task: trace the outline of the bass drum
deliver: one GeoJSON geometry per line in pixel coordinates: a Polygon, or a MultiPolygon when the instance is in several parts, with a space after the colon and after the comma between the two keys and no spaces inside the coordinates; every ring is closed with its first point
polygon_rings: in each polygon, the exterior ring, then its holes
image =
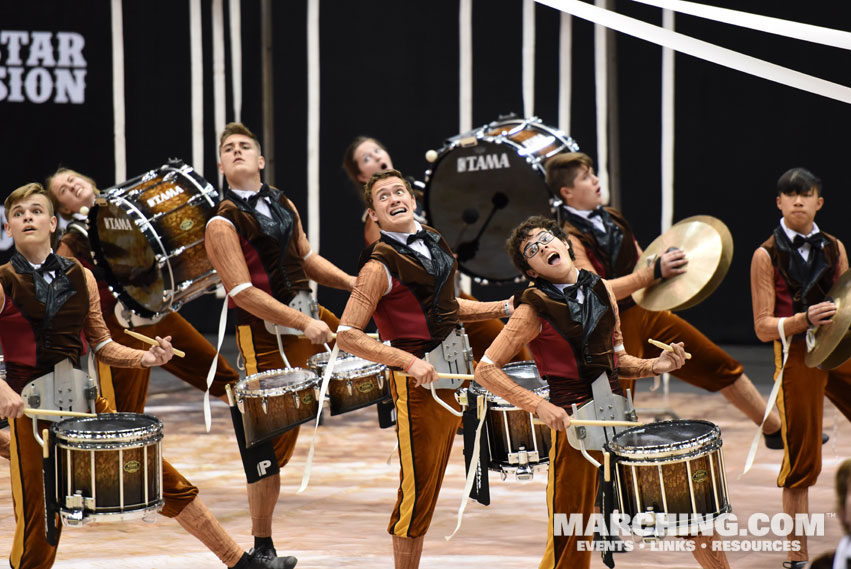
{"type": "Polygon", "coordinates": [[[89,233],[95,264],[105,269],[107,282],[119,300],[134,312],[148,319],[178,309],[182,304],[216,288],[221,281],[207,258],[204,241],[206,223],[215,213],[220,198],[215,189],[189,166],[179,161],[172,162],[105,191],[89,212],[89,233]]]}
{"type": "Polygon", "coordinates": [[[544,125],[536,116],[528,119],[512,118],[493,122],[485,126],[449,139],[438,152],[432,169],[426,173],[425,207],[430,224],[441,232],[458,256],[459,269],[481,284],[518,282],[523,279],[504,252],[504,244],[514,227],[531,215],[548,215],[550,194],[545,183],[545,164],[547,159],[558,153],[578,151],[579,147],[573,139],[557,129],[544,125]]]}

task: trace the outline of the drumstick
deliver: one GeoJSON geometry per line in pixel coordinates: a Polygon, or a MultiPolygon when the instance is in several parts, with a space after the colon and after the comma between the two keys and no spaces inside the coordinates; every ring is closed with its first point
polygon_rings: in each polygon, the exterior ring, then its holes
{"type": "MultiPolygon", "coordinates": [[[[132,337],[149,344],[157,347],[160,343],[155,340],[137,332],[125,328],[124,332],[132,337]]],[[[177,356],[183,358],[186,354],[182,351],[176,348],[172,347],[173,353],[177,356]]]]}
{"type": "MultiPolygon", "coordinates": [[[[673,347],[663,342],[653,339],[648,339],[648,343],[649,343],[661,349],[669,352],[673,352],[673,347]]],[[[685,359],[691,359],[692,355],[685,351],[685,359]]]]}
{"type": "Polygon", "coordinates": [[[610,453],[605,451],[603,452],[604,460],[604,482],[610,482],[611,478],[610,473],[610,453]]]}
{"type": "Polygon", "coordinates": [[[23,413],[30,416],[59,416],[76,417],[93,418],[97,417],[97,414],[91,413],[66,411],[47,409],[24,408],[23,413]]]}
{"type": "MultiPolygon", "coordinates": [[[[442,373],[437,373],[437,377],[441,379],[450,379],[473,380],[475,375],[469,374],[464,374],[442,373]]],[[[395,372],[408,376],[413,377],[411,374],[404,372],[395,372]]]]}
{"type": "MultiPolygon", "coordinates": [[[[379,339],[379,334],[377,333],[365,333],[365,335],[371,338],[375,339],[379,339]]],[[[300,339],[308,338],[303,334],[302,334],[297,337],[300,339]]],[[[337,338],[337,333],[332,333],[332,338],[335,339],[337,338]]]]}
{"type": "MultiPolygon", "coordinates": [[[[640,422],[613,420],[593,420],[571,419],[570,424],[572,426],[588,426],[611,427],[625,427],[640,426],[644,424],[640,422]]],[[[546,425],[546,423],[540,419],[536,418],[533,418],[533,424],[540,425],[546,425]]]]}
{"type": "Polygon", "coordinates": [[[44,441],[43,448],[43,458],[48,459],[50,455],[50,447],[47,443],[49,435],[49,429],[43,429],[42,434],[42,440],[44,441]]]}

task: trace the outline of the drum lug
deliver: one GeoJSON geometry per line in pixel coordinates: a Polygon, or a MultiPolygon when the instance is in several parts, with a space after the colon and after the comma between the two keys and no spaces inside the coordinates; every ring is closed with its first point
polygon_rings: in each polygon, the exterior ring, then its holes
{"type": "Polygon", "coordinates": [[[264,395],[261,399],[261,406],[264,412],[264,414],[268,414],[268,397],[264,395]]]}
{"type": "Polygon", "coordinates": [[[352,395],[353,391],[353,388],[351,379],[347,379],[347,387],[348,395],[352,395]]]}
{"type": "Polygon", "coordinates": [[[379,391],[383,391],[384,387],[385,379],[385,372],[381,372],[378,377],[378,381],[379,391]]]}
{"type": "Polygon", "coordinates": [[[240,413],[244,414],[245,413],[244,406],[244,402],[242,397],[238,395],[237,395],[236,399],[236,403],[238,410],[239,408],[240,413]]]}
{"type": "Polygon", "coordinates": [[[83,510],[87,509],[93,511],[96,507],[95,500],[92,498],[83,496],[81,492],[79,491],[74,494],[66,497],[65,504],[67,508],[76,512],[79,511],[81,517],[83,510]]]}
{"type": "Polygon", "coordinates": [[[293,398],[294,404],[296,409],[299,409],[301,406],[301,401],[299,396],[297,392],[293,392],[293,398]]]}

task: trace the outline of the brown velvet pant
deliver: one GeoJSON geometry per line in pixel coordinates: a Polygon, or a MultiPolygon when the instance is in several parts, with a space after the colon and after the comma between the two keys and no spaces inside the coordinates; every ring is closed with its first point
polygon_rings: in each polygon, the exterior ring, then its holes
{"type": "MultiPolygon", "coordinates": [[[[45,537],[44,480],[42,458],[42,448],[33,436],[32,418],[24,417],[10,421],[11,447],[11,479],[16,525],[9,565],[14,569],[47,569],[53,565],[57,548],[48,544],[45,537]]],[[[162,465],[164,506],[161,513],[168,517],[175,517],[197,496],[198,490],[164,459],[162,465]]],[[[107,401],[99,397],[95,406],[99,413],[112,411],[107,401]]],[[[40,432],[49,427],[50,423],[40,420],[38,427],[40,432]]]]}

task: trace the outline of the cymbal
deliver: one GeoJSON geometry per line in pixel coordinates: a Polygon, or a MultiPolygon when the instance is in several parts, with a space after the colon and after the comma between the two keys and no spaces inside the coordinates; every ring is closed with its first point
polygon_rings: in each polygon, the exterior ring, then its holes
{"type": "Polygon", "coordinates": [[[649,310],[655,311],[670,310],[681,310],[694,306],[708,297],[717,287],[726,275],[731,263],[734,248],[732,236],[724,223],[715,217],[703,215],[699,215],[683,219],[653,241],[642,254],[636,264],[635,271],[654,264],[657,258],[673,247],[685,250],[688,262],[685,272],[635,292],[631,295],[636,303],[649,310]]]}
{"type": "Polygon", "coordinates": [[[823,369],[832,369],[844,363],[851,355],[851,337],[848,333],[851,322],[851,271],[846,271],[837,281],[828,293],[828,300],[832,300],[836,304],[837,312],[833,317],[831,323],[818,327],[815,332],[815,344],[813,349],[806,354],[805,359],[806,365],[810,367],[819,367],[823,369]]]}

